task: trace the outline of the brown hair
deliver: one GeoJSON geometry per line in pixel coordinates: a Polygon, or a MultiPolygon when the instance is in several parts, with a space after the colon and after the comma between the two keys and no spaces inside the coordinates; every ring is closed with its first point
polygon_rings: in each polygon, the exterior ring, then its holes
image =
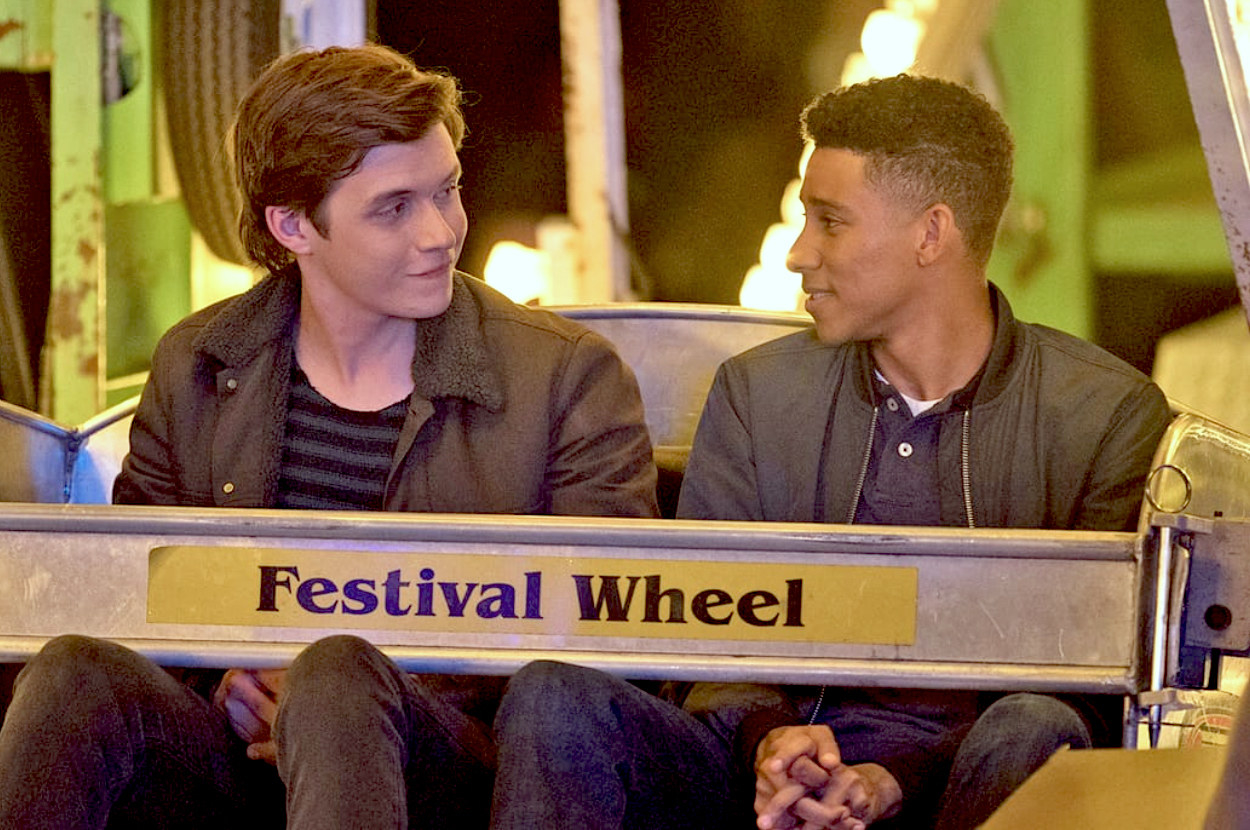
{"type": "Polygon", "coordinates": [[[1011,192],[1013,144],[1008,126],[984,97],[962,86],[934,78],[902,75],[876,79],[826,93],[809,104],[802,116],[802,134],[819,148],[847,149],[864,157],[866,181],[918,212],[940,202],[950,206],[971,257],[983,266],[990,258],[997,227],[1011,192]]]}
{"type": "Polygon", "coordinates": [[[318,210],[337,181],[353,173],[369,150],[379,145],[417,141],[441,122],[445,126],[458,150],[465,132],[460,90],[454,77],[418,69],[408,58],[387,47],[371,44],[352,48],[332,47],[319,51],[301,51],[278,58],[265,69],[240,104],[230,135],[236,179],[244,203],[239,220],[240,237],[250,257],[259,265],[277,272],[291,263],[293,255],[269,233],[264,214],[266,206],[281,206],[304,213],[321,233],[327,233],[318,210]]]}

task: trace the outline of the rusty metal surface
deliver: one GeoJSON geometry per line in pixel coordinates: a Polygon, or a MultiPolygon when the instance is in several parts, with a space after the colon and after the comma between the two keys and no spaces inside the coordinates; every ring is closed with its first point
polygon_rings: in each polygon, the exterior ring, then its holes
{"type": "Polygon", "coordinates": [[[1224,0],[1166,0],[1217,204],[1220,211],[1243,309],[1250,319],[1250,154],[1246,145],[1246,134],[1250,127],[1250,100],[1247,96],[1246,62],[1250,55],[1243,52],[1250,44],[1250,33],[1238,32],[1238,23],[1232,19],[1234,5],[1224,0]]]}

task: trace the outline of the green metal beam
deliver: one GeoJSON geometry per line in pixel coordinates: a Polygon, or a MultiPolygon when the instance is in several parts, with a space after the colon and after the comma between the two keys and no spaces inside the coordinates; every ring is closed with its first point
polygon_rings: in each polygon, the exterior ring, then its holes
{"type": "Polygon", "coordinates": [[[101,164],[100,4],[95,0],[56,0],[53,39],[55,62],[51,75],[52,185],[52,286],[46,345],[43,408],[55,420],[68,424],[81,423],[104,407],[104,372],[106,361],[103,337],[104,215],[101,164]]]}
{"type": "Polygon", "coordinates": [[[1021,319],[1044,323],[1082,337],[1089,337],[1093,323],[1093,279],[1085,245],[1092,149],[1090,105],[1088,0],[1054,0],[1045,4],[1031,0],[1001,0],[990,38],[993,63],[999,70],[1003,111],[1016,139],[1016,184],[1000,242],[989,273],[1007,294],[1021,319]]]}
{"type": "Polygon", "coordinates": [[[53,5],[47,0],[0,0],[0,68],[24,71],[37,71],[50,69],[52,61],[52,27],[53,5]]]}
{"type": "Polygon", "coordinates": [[[1210,277],[1215,274],[1223,281],[1232,269],[1230,254],[1217,211],[1186,205],[1119,205],[1100,207],[1093,213],[1090,234],[1090,248],[1093,261],[1100,272],[1162,274],[1177,277],[1210,277]]]}

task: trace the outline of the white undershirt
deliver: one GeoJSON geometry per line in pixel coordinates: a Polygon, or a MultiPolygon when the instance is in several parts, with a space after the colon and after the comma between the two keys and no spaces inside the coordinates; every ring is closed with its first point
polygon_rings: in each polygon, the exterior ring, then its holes
{"type": "MultiPolygon", "coordinates": [[[[931,400],[922,400],[910,397],[903,393],[895,387],[892,387],[897,395],[905,402],[914,417],[930,409],[941,401],[942,398],[931,400]]],[[[877,378],[889,386],[889,381],[883,376],[879,369],[874,367],[874,373],[877,378]]]]}

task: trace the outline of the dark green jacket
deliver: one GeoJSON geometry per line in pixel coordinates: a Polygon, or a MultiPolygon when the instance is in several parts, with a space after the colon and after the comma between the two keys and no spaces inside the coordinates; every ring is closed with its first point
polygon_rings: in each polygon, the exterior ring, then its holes
{"type": "MultiPolygon", "coordinates": [[[[1050,328],[1016,321],[1004,296],[991,285],[997,331],[980,377],[955,395],[940,424],[939,447],[941,523],[946,526],[1133,531],[1139,519],[1150,463],[1171,415],[1163,392],[1138,371],[1094,345],[1050,328]]],[[[872,365],[867,344],[823,345],[809,329],[762,345],[728,360],[717,373],[694,440],[677,511],[679,518],[846,523],[853,518],[871,441],[876,390],[871,380],[872,365]]],[[[741,766],[748,771],[758,742],[772,728],[800,723],[812,712],[818,688],[700,683],[691,692],[685,707],[708,721],[736,750],[741,766]]],[[[923,716],[934,724],[932,743],[872,759],[895,774],[914,820],[917,803],[931,805],[941,793],[959,724],[974,715],[968,696],[951,696],[948,707],[934,706],[932,693],[851,692],[846,697],[876,700],[880,707],[923,716]]],[[[844,694],[831,689],[829,699],[839,700],[844,694]]]]}
{"type": "MultiPolygon", "coordinates": [[[[655,517],[655,468],[636,379],[603,337],[550,312],[518,306],[474,278],[457,274],[450,308],[442,315],[420,323],[413,369],[415,384],[387,483],[385,509],[399,511],[630,516],[655,517]]],[[[131,447],[114,488],[114,502],[196,506],[265,507],[275,506],[285,430],[299,292],[298,277],[272,274],[248,292],[191,315],[162,337],[131,430],[131,447]]]]}
{"type": "MultiPolygon", "coordinates": [[[[1003,294],[991,287],[997,322],[994,342],[978,382],[957,393],[941,424],[939,443],[942,525],[968,527],[965,470],[975,527],[1130,530],[1136,527],[1151,459],[1171,416],[1165,396],[1148,378],[1100,348],[1057,330],[1016,321],[1003,294]]],[[[686,471],[678,511],[679,518],[846,522],[852,515],[870,437],[875,393],[867,344],[824,345],[810,329],[761,345],[729,360],[719,369],[702,416],[686,471]]]]}

